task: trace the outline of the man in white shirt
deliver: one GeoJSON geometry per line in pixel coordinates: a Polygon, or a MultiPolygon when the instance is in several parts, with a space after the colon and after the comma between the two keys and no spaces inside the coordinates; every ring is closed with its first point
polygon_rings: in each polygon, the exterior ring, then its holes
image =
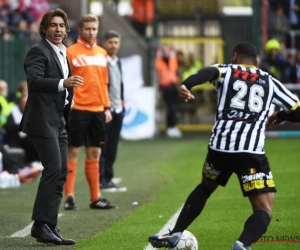
{"type": "Polygon", "coordinates": [[[116,158],[122,123],[124,116],[125,111],[124,108],[124,97],[123,99],[124,86],[122,80],[122,76],[121,63],[117,55],[120,47],[120,43],[121,37],[119,33],[113,30],[110,30],[105,33],[103,47],[107,51],[108,55],[109,83],[109,95],[111,107],[112,121],[106,123],[105,138],[105,144],[102,150],[101,158],[99,162],[100,168],[100,183],[102,191],[113,192],[123,192],[127,191],[127,187],[122,187],[113,182],[114,173],[113,169],[113,165],[116,158]]]}
{"type": "Polygon", "coordinates": [[[62,197],[62,193],[67,173],[67,163],[68,141],[67,129],[68,119],[73,97],[73,87],[81,86],[83,81],[82,77],[78,76],[72,76],[66,56],[66,48],[62,43],[65,38],[69,27],[66,13],[60,9],[54,9],[47,12],[43,17],[40,24],[39,32],[42,39],[39,43],[35,44],[28,52],[25,59],[24,65],[28,86],[28,97],[21,122],[20,126],[20,130],[27,134],[28,138],[32,141],[36,149],[41,162],[44,167],[38,188],[34,204],[32,215],[33,225],[31,229],[31,236],[37,239],[37,242],[67,245],[75,244],[75,240],[63,238],[57,228],[58,213],[62,197]]]}

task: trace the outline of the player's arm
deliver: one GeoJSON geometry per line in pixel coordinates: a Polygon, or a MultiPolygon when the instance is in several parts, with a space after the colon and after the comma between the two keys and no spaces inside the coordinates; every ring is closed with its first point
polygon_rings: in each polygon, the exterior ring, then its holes
{"type": "Polygon", "coordinates": [[[179,95],[183,100],[187,102],[188,100],[196,98],[191,94],[190,90],[191,88],[197,85],[202,84],[208,81],[211,82],[216,79],[219,78],[220,74],[218,68],[214,67],[207,67],[205,68],[200,70],[196,73],[190,76],[185,80],[184,80],[179,88],[179,95]]]}
{"type": "Polygon", "coordinates": [[[207,67],[200,70],[196,73],[190,76],[186,79],[183,81],[181,85],[185,85],[188,90],[197,85],[203,84],[203,83],[207,82],[211,82],[215,80],[220,77],[220,72],[218,68],[210,66],[211,67],[207,67]]]}
{"type": "Polygon", "coordinates": [[[267,124],[268,125],[274,124],[274,125],[282,123],[284,121],[296,122],[300,122],[300,102],[297,102],[295,106],[289,111],[288,112],[283,110],[274,112],[271,116],[268,117],[267,124]]]}

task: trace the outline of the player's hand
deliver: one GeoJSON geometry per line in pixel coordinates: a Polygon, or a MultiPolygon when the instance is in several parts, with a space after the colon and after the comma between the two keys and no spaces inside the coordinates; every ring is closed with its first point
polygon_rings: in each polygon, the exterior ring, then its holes
{"type": "Polygon", "coordinates": [[[267,126],[277,125],[282,123],[285,121],[283,121],[279,119],[278,120],[277,114],[278,112],[277,111],[275,112],[271,115],[269,116],[266,122],[266,126],[267,126]]]}
{"type": "Polygon", "coordinates": [[[186,102],[187,102],[191,99],[195,99],[194,95],[192,95],[190,91],[187,89],[185,85],[181,85],[179,88],[179,94],[180,98],[184,100],[186,102]]]}
{"type": "Polygon", "coordinates": [[[73,87],[77,87],[82,86],[83,82],[83,78],[82,77],[78,75],[73,75],[75,76],[72,76],[64,80],[63,85],[66,88],[73,87]]]}
{"type": "Polygon", "coordinates": [[[107,123],[111,121],[112,119],[112,117],[110,109],[106,109],[104,112],[105,116],[105,123],[107,123]]]}

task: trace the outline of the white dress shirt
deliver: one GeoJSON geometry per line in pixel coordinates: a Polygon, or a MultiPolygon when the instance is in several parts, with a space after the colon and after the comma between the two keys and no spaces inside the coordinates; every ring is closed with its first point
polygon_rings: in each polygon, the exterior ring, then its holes
{"type": "Polygon", "coordinates": [[[64,88],[63,83],[65,78],[66,80],[67,79],[69,74],[69,70],[67,61],[66,52],[66,48],[62,43],[61,48],[59,48],[48,40],[46,39],[48,43],[49,43],[56,53],[58,57],[63,71],[64,77],[64,79],[63,79],[60,80],[58,86],[58,92],[62,92],[62,91],[66,90],[66,94],[65,105],[69,104],[68,103],[67,96],[68,98],[68,92],[66,88],[64,88]]]}

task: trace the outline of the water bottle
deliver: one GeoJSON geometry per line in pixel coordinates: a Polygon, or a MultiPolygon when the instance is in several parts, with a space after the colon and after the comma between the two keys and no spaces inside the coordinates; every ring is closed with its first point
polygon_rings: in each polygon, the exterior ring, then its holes
{"type": "Polygon", "coordinates": [[[13,177],[14,175],[14,182],[13,187],[15,188],[19,188],[20,186],[20,182],[18,174],[14,174],[13,177]]]}
{"type": "Polygon", "coordinates": [[[0,188],[3,188],[4,189],[9,187],[10,185],[10,175],[7,171],[3,171],[0,176],[1,180],[1,183],[0,188]]]}

